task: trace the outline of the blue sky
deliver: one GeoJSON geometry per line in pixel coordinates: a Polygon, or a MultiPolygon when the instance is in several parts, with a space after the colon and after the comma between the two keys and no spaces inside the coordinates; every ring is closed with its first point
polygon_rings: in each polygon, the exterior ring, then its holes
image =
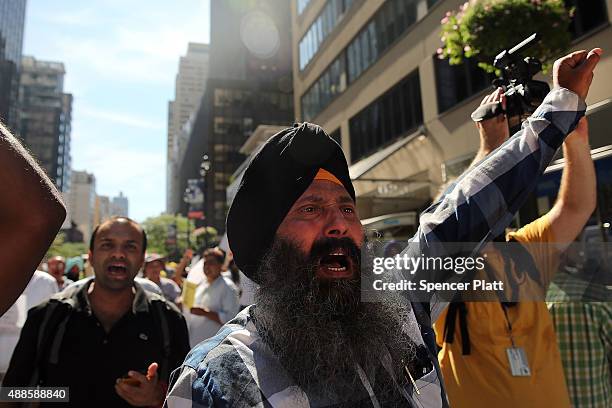
{"type": "Polygon", "coordinates": [[[165,210],[167,117],[168,101],[174,98],[174,83],[180,55],[185,55],[188,41],[209,43],[210,29],[210,9],[208,0],[153,1],[135,0],[91,0],[86,2],[73,0],[28,0],[24,41],[24,54],[45,60],[61,61],[65,64],[66,72],[64,90],[74,95],[72,118],[72,169],[95,173],[97,194],[115,196],[121,191],[129,198],[130,216],[140,221],[149,216],[157,215],[165,210]]]}

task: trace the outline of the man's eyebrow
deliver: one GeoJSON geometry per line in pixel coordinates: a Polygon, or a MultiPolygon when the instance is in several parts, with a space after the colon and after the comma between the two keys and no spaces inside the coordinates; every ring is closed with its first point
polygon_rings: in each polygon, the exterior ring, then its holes
{"type": "MultiPolygon", "coordinates": [[[[300,205],[304,203],[311,202],[319,204],[327,201],[322,198],[322,197],[315,195],[309,195],[299,199],[296,203],[296,205],[300,205]]],[[[344,195],[334,201],[338,204],[348,204],[346,203],[354,204],[354,202],[350,196],[344,195]]]]}
{"type": "Polygon", "coordinates": [[[347,203],[354,204],[354,202],[352,198],[348,196],[344,195],[346,196],[343,196],[339,199],[337,201],[338,203],[345,204],[347,203]]]}
{"type": "Polygon", "coordinates": [[[315,195],[309,195],[299,199],[296,203],[297,204],[303,203],[304,202],[308,202],[321,203],[325,201],[322,197],[315,195]]]}

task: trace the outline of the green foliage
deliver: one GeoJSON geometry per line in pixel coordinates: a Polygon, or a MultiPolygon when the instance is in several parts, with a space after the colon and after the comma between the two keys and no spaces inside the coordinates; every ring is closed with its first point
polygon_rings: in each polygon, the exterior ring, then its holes
{"type": "Polygon", "coordinates": [[[545,71],[549,68],[554,59],[569,47],[571,39],[569,31],[571,12],[566,9],[563,0],[472,0],[463,4],[458,11],[449,11],[441,21],[441,39],[444,45],[436,51],[440,59],[448,58],[451,65],[461,64],[464,58],[477,58],[480,67],[488,72],[496,71],[492,64],[496,55],[504,49],[510,48],[535,32],[540,35],[540,41],[528,50],[528,56],[536,57],[543,62],[545,71]]]}
{"type": "Polygon", "coordinates": [[[148,245],[147,252],[160,254],[166,256],[178,250],[181,255],[187,247],[187,230],[191,236],[194,229],[194,222],[183,216],[177,216],[169,214],[162,214],[155,217],[149,217],[141,224],[145,230],[147,234],[148,245]],[[175,225],[177,230],[176,245],[167,243],[169,225],[175,225]]]}
{"type": "Polygon", "coordinates": [[[54,240],[52,244],[47,252],[46,258],[50,258],[54,256],[61,256],[65,258],[69,258],[79,256],[88,252],[88,245],[84,243],[77,243],[65,242],[65,237],[64,233],[59,233],[54,240]]]}
{"type": "Polygon", "coordinates": [[[211,226],[207,226],[199,229],[194,234],[195,238],[195,242],[196,248],[203,248],[212,246],[214,244],[218,244],[219,240],[218,233],[217,229],[211,226]]]}

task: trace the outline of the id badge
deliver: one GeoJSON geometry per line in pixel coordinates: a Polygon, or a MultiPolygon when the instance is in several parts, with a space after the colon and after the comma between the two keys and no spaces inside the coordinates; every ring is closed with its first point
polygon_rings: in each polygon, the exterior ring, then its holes
{"type": "Polygon", "coordinates": [[[525,351],[522,347],[511,347],[506,349],[507,354],[511,372],[512,376],[530,376],[531,373],[525,351]]]}

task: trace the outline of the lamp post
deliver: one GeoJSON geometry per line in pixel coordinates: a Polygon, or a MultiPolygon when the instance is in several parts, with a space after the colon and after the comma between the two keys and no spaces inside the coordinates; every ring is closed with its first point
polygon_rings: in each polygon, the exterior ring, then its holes
{"type": "Polygon", "coordinates": [[[211,166],[211,162],[208,155],[204,154],[202,157],[202,161],[200,165],[200,176],[205,177],[211,166]]]}
{"type": "MultiPolygon", "coordinates": [[[[205,187],[205,178],[207,174],[211,167],[211,161],[208,155],[204,154],[202,157],[202,161],[200,167],[199,173],[201,177],[200,182],[200,186],[205,187]]],[[[205,248],[208,248],[208,243],[207,228],[205,220],[204,223],[204,232],[205,248]]],[[[204,206],[204,201],[201,205],[204,206]]]]}
{"type": "MultiPolygon", "coordinates": [[[[188,204],[188,206],[192,206],[191,205],[190,187],[189,186],[185,189],[183,198],[184,202],[188,204]]],[[[188,216],[187,219],[187,230],[186,239],[187,249],[189,249],[191,245],[190,238],[189,233],[190,235],[190,220],[188,216]]]]}

